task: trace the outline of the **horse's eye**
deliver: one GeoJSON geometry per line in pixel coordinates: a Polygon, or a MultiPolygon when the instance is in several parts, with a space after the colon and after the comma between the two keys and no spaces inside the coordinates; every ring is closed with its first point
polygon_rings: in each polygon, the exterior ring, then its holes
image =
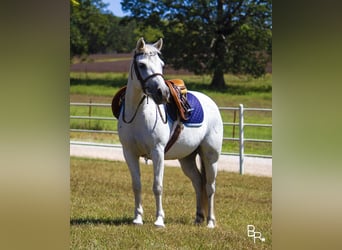
{"type": "Polygon", "coordinates": [[[142,63],[139,63],[138,65],[140,69],[146,69],[146,64],[142,63]]]}

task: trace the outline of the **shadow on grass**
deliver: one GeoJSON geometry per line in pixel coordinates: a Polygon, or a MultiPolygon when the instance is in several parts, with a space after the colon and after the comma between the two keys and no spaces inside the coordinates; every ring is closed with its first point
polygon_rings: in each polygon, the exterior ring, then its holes
{"type": "Polygon", "coordinates": [[[250,93],[271,93],[272,91],[272,86],[270,85],[264,85],[254,86],[246,84],[236,85],[229,85],[229,83],[223,88],[218,89],[210,85],[206,84],[193,82],[189,81],[190,82],[186,82],[186,85],[189,90],[197,91],[202,92],[208,91],[209,92],[217,92],[229,94],[234,95],[244,95],[250,93]]]}
{"type": "MultiPolygon", "coordinates": [[[[194,222],[194,218],[185,216],[183,217],[171,217],[166,219],[165,222],[167,224],[182,225],[186,225],[193,226],[191,225],[198,226],[202,224],[195,224],[194,222]]],[[[204,221],[203,226],[205,223],[204,221]]]]}
{"type": "MultiPolygon", "coordinates": [[[[219,89],[215,88],[208,84],[198,83],[190,81],[185,83],[189,91],[190,90],[202,92],[208,91],[209,92],[215,91],[216,92],[225,93],[235,95],[244,95],[250,93],[272,93],[272,85],[257,85],[259,86],[245,84],[237,85],[238,84],[233,85],[229,85],[229,82],[225,88],[219,89]]],[[[111,87],[115,87],[119,88],[123,86],[127,83],[127,77],[116,77],[118,78],[106,79],[88,79],[74,78],[70,78],[70,86],[76,85],[80,85],[87,86],[97,85],[111,87]]]]}
{"type": "Polygon", "coordinates": [[[232,86],[228,86],[227,93],[230,93],[234,95],[244,95],[250,93],[271,93],[272,91],[272,86],[268,85],[254,86],[248,86],[244,85],[238,86],[239,85],[236,85],[232,86]]]}
{"type": "Polygon", "coordinates": [[[125,218],[109,219],[104,219],[86,218],[70,219],[70,224],[71,226],[90,225],[114,225],[118,226],[123,225],[128,225],[132,224],[133,219],[131,218],[123,217],[125,218]]]}
{"type": "MultiPolygon", "coordinates": [[[[72,219],[70,220],[70,224],[71,226],[92,225],[94,226],[99,225],[112,225],[116,226],[127,225],[133,225],[133,218],[123,217],[124,218],[111,219],[109,218],[105,219],[85,218],[72,219]]],[[[203,223],[198,225],[193,223],[195,222],[191,220],[194,218],[186,217],[178,217],[174,218],[168,218],[165,222],[170,224],[187,225],[194,225],[198,226],[205,225],[207,224],[204,222],[203,223]]]]}

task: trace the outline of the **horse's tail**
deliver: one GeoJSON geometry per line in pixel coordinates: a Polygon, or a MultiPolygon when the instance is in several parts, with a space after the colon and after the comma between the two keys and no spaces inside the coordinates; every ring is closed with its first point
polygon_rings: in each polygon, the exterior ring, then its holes
{"type": "Polygon", "coordinates": [[[204,213],[205,219],[208,215],[208,198],[206,186],[207,181],[206,179],[206,175],[205,166],[203,161],[201,157],[200,158],[200,167],[201,179],[202,187],[201,185],[202,191],[201,204],[205,214],[204,213]]]}

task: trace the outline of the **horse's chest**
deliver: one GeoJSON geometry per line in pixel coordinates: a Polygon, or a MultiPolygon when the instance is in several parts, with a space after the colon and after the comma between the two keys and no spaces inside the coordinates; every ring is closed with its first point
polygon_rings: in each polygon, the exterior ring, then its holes
{"type": "Polygon", "coordinates": [[[160,126],[159,121],[155,124],[138,123],[130,124],[125,124],[121,122],[118,129],[121,143],[126,147],[139,152],[142,154],[147,154],[158,144],[166,144],[169,138],[169,134],[168,127],[164,126],[160,126]]]}

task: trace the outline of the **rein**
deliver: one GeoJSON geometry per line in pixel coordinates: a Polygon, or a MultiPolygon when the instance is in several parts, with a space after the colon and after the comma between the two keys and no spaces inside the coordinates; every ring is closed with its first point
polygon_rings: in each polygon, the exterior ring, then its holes
{"type": "MultiPolygon", "coordinates": [[[[138,105],[132,118],[128,121],[126,120],[125,115],[125,105],[123,105],[123,121],[128,124],[132,123],[135,118],[137,114],[137,112],[141,104],[142,104],[146,97],[146,95],[144,95],[140,101],[138,105]]],[[[161,118],[163,123],[166,124],[167,122],[167,112],[165,112],[165,118],[164,120],[159,106],[158,104],[157,106],[158,112],[161,118]]]]}
{"type": "Polygon", "coordinates": [[[138,105],[132,118],[128,121],[126,120],[125,115],[125,105],[123,105],[123,121],[128,124],[133,122],[133,121],[135,118],[137,114],[137,112],[140,106],[146,97],[146,95],[144,95],[140,101],[138,105]]]}

